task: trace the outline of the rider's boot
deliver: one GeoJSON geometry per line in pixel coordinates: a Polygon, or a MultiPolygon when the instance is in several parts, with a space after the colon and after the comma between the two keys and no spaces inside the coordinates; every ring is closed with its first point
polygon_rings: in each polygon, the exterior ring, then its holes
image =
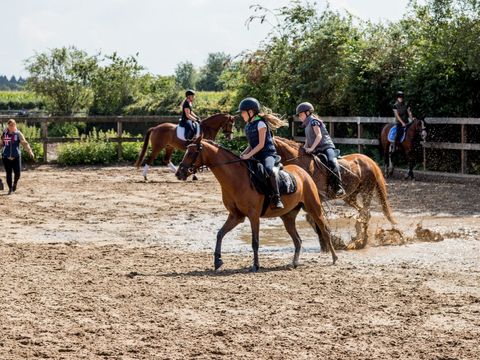
{"type": "Polygon", "coordinates": [[[336,197],[341,197],[346,195],[346,193],[342,185],[341,176],[338,166],[332,169],[333,175],[333,181],[332,183],[334,192],[336,197]]]}
{"type": "Polygon", "coordinates": [[[273,194],[271,200],[270,207],[273,209],[280,209],[284,208],[284,206],[281,200],[280,196],[278,183],[277,181],[275,172],[272,171],[271,175],[269,177],[271,187],[273,194]]]}

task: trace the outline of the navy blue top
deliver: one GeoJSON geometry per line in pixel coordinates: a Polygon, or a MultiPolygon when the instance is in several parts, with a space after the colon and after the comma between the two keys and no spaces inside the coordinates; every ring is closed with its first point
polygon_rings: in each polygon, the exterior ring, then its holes
{"type": "Polygon", "coordinates": [[[270,156],[276,156],[277,154],[275,146],[273,141],[273,137],[267,122],[259,116],[257,116],[245,125],[245,132],[249,145],[252,149],[256,147],[259,143],[259,135],[258,126],[261,121],[266,125],[267,129],[264,147],[257,153],[252,157],[260,161],[261,161],[270,156]]]}
{"type": "Polygon", "coordinates": [[[8,129],[3,131],[2,138],[4,144],[2,151],[2,158],[16,158],[20,157],[21,152],[20,151],[20,146],[22,135],[17,129],[14,133],[9,133],[8,129]]]}

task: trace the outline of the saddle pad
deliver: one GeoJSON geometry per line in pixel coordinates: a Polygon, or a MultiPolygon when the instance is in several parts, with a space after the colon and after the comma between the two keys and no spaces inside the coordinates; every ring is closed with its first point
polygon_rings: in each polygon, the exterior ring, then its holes
{"type": "MultiPolygon", "coordinates": [[[[177,138],[183,141],[186,141],[185,136],[185,128],[179,125],[177,125],[176,130],[176,134],[177,138]]],[[[194,123],[195,132],[197,137],[200,135],[200,127],[198,123],[194,123]]]]}
{"type": "MultiPolygon", "coordinates": [[[[261,194],[268,196],[270,196],[272,191],[271,192],[269,180],[266,176],[263,165],[252,160],[248,160],[247,164],[249,168],[250,179],[252,184],[257,191],[261,194]]],[[[277,174],[277,183],[278,181],[280,195],[287,195],[296,192],[297,186],[294,176],[289,173],[285,171],[280,169],[281,163],[279,167],[275,166],[274,170],[277,174]]]]}
{"type": "MultiPolygon", "coordinates": [[[[388,134],[388,141],[392,143],[396,142],[395,141],[397,130],[397,126],[393,126],[390,130],[388,134]]],[[[402,143],[405,139],[407,130],[406,132],[407,127],[408,128],[408,124],[406,128],[401,127],[402,134],[399,142],[402,143]]]]}

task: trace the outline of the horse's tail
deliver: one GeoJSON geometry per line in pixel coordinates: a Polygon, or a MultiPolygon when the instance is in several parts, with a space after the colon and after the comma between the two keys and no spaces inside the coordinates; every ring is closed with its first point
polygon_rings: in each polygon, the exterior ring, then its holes
{"type": "Polygon", "coordinates": [[[385,179],[379,166],[373,161],[371,161],[371,167],[372,167],[376,182],[376,188],[378,196],[382,206],[382,211],[385,216],[392,224],[396,224],[396,220],[393,217],[390,206],[388,202],[387,195],[387,189],[385,179]]]}
{"type": "Polygon", "coordinates": [[[145,136],[144,143],[140,154],[135,164],[135,165],[137,168],[141,166],[142,163],[146,153],[148,146],[151,132],[153,129],[154,128],[149,128],[145,136]]]}

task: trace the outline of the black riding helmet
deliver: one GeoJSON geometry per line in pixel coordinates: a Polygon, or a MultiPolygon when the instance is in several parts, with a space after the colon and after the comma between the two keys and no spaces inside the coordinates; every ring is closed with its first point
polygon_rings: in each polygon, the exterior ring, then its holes
{"type": "Polygon", "coordinates": [[[185,95],[186,96],[195,95],[195,91],[191,89],[187,89],[189,90],[186,90],[185,95]]]}
{"type": "Polygon", "coordinates": [[[396,98],[404,98],[404,92],[402,91],[397,91],[396,94],[396,98]]]}
{"type": "Polygon", "coordinates": [[[297,106],[295,115],[297,115],[297,116],[301,113],[308,111],[313,112],[314,110],[314,108],[312,104],[308,102],[302,102],[297,106]]]}
{"type": "Polygon", "coordinates": [[[252,110],[259,114],[260,110],[260,104],[258,100],[252,97],[249,97],[244,99],[240,102],[239,107],[237,111],[237,113],[244,111],[252,110]]]}

